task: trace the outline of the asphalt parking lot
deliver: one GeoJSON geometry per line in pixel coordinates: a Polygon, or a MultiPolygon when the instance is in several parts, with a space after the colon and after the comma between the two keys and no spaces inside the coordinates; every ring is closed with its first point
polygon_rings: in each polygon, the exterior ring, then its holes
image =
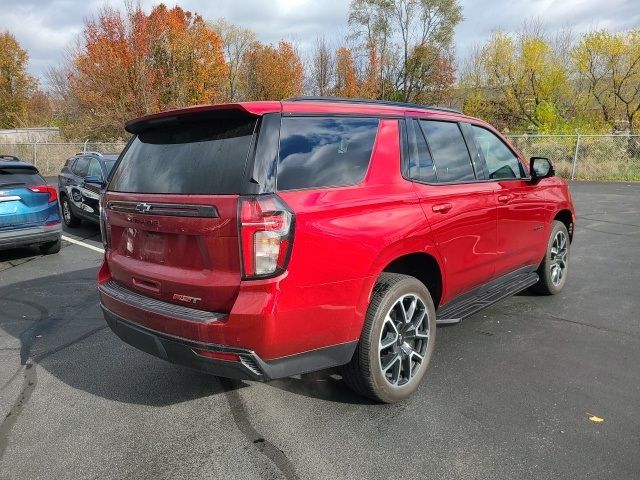
{"type": "MultiPolygon", "coordinates": [[[[104,325],[94,283],[101,253],[67,242],[59,255],[44,257],[27,248],[0,254],[0,479],[66,478],[347,478],[508,479],[521,478],[640,479],[640,184],[578,183],[571,185],[579,219],[572,253],[570,279],[563,293],[555,297],[538,297],[525,293],[503,301],[458,325],[439,329],[436,350],[429,372],[418,392],[407,401],[392,406],[372,404],[349,392],[334,372],[322,372],[265,384],[217,379],[169,364],[125,345],[104,325]],[[605,419],[601,424],[588,420],[591,415],[605,419]]],[[[85,225],[65,234],[100,248],[99,230],[85,225]]]]}

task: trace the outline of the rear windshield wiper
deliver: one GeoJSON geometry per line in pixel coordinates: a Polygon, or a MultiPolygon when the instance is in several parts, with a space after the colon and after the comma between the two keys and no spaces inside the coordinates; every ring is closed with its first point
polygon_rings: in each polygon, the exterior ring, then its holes
{"type": "Polygon", "coordinates": [[[9,182],[5,183],[0,183],[0,188],[12,186],[17,186],[26,185],[26,183],[24,182],[9,182]]]}

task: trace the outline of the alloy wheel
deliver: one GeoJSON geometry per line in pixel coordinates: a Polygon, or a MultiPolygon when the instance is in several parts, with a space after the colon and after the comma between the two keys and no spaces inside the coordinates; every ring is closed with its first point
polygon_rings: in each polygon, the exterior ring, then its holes
{"type": "Polygon", "coordinates": [[[68,223],[71,221],[71,214],[69,205],[67,200],[65,199],[62,203],[62,211],[65,222],[68,223]]]}
{"type": "Polygon", "coordinates": [[[417,294],[405,294],[397,300],[386,314],[380,336],[379,345],[379,362],[382,373],[388,383],[393,387],[401,387],[412,381],[423,364],[424,359],[427,349],[429,338],[428,313],[424,303],[417,294]]]}
{"type": "Polygon", "coordinates": [[[552,243],[550,261],[550,274],[552,283],[556,286],[560,284],[565,276],[568,263],[568,243],[566,234],[562,231],[558,231],[555,236],[552,243]]]}

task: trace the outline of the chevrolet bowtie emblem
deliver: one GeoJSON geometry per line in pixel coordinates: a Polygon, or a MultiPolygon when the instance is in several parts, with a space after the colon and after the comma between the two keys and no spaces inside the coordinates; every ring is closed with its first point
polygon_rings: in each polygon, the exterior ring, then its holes
{"type": "Polygon", "coordinates": [[[140,213],[148,213],[151,209],[151,205],[146,203],[139,203],[135,206],[135,210],[140,213]]]}

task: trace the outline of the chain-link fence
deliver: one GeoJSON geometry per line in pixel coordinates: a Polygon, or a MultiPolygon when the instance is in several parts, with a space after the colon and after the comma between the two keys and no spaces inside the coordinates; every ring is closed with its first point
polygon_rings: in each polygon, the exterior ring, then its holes
{"type": "Polygon", "coordinates": [[[55,176],[59,174],[66,160],[80,152],[87,151],[95,151],[103,153],[112,153],[119,154],[126,144],[122,142],[108,143],[42,143],[34,142],[32,143],[0,143],[0,155],[12,155],[35,165],[44,176],[55,176]]]}
{"type": "Polygon", "coordinates": [[[541,156],[550,158],[554,162],[557,174],[569,179],[584,180],[605,180],[640,181],[640,135],[588,135],[577,134],[573,135],[513,135],[509,136],[510,141],[528,158],[534,156],[541,156]]]}
{"type": "MultiPolygon", "coordinates": [[[[568,179],[585,180],[619,180],[640,181],[640,135],[510,135],[509,139],[526,157],[541,156],[550,158],[554,163],[558,174],[568,179]]],[[[0,154],[16,156],[37,166],[44,176],[57,175],[67,159],[79,152],[86,151],[98,151],[104,153],[119,153],[124,147],[126,143],[0,143],[0,154]]]]}

